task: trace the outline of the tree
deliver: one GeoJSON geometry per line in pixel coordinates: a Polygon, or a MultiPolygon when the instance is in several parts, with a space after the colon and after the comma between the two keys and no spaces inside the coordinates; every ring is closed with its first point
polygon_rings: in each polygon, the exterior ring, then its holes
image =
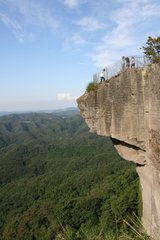
{"type": "Polygon", "coordinates": [[[144,50],[144,53],[148,59],[149,59],[151,63],[160,63],[160,36],[159,36],[155,38],[151,38],[153,37],[149,36],[147,41],[145,45],[141,48],[144,50]]]}

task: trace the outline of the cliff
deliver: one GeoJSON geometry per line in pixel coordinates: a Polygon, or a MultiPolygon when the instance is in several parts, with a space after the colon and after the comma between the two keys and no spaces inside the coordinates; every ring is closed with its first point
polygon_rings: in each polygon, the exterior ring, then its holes
{"type": "Polygon", "coordinates": [[[142,221],[145,228],[150,235],[155,237],[155,239],[160,239],[160,65],[153,65],[137,69],[128,69],[111,78],[108,85],[106,82],[101,84],[98,90],[84,93],[77,101],[82,116],[88,125],[91,131],[104,136],[110,136],[119,154],[125,159],[137,163],[137,171],[139,175],[142,190],[143,208],[143,214],[142,221]]]}

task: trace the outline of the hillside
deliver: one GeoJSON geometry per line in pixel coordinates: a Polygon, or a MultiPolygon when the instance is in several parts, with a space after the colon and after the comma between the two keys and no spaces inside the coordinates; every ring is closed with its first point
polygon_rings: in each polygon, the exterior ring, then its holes
{"type": "Polygon", "coordinates": [[[83,121],[76,112],[71,113],[71,112],[62,112],[58,113],[54,113],[50,114],[48,113],[44,113],[16,114],[0,117],[0,147],[5,147],[13,143],[18,144],[38,143],[53,143],[61,138],[70,138],[77,134],[77,128],[79,125],[78,131],[83,132],[86,128],[83,123],[83,121]]]}
{"type": "Polygon", "coordinates": [[[89,132],[84,120],[77,114],[68,115],[40,113],[42,114],[27,114],[11,115],[0,117],[0,227],[0,239],[5,240],[40,240],[63,239],[58,237],[66,231],[70,231],[70,236],[69,240],[88,239],[92,239],[100,233],[105,234],[112,232],[120,231],[124,228],[123,219],[130,220],[133,216],[133,212],[138,215],[139,193],[139,184],[134,164],[125,161],[120,157],[117,154],[110,139],[105,137],[101,137],[89,132]]]}

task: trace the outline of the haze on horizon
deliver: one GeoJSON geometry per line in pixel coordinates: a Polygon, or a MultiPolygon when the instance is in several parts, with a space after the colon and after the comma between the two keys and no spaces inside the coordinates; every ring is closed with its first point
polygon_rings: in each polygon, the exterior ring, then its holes
{"type": "Polygon", "coordinates": [[[103,67],[111,65],[121,58],[122,55],[142,55],[141,47],[146,41],[148,36],[155,36],[159,35],[160,10],[160,4],[159,0],[112,0],[108,1],[82,0],[41,0],[37,1],[31,0],[0,0],[0,48],[1,52],[0,57],[0,111],[15,111],[38,110],[63,108],[76,106],[76,98],[84,92],[87,84],[92,80],[92,75],[103,67]]]}

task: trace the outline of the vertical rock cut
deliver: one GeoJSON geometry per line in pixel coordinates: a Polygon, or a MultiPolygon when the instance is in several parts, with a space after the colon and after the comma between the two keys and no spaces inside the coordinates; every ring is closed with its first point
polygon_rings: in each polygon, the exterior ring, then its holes
{"type": "Polygon", "coordinates": [[[127,69],[116,76],[111,78],[109,86],[106,85],[106,83],[102,83],[98,90],[89,92],[90,93],[85,92],[82,96],[77,99],[77,102],[82,116],[85,120],[92,132],[95,132],[99,135],[110,136],[119,154],[126,160],[133,161],[138,164],[137,171],[139,175],[142,189],[143,211],[143,216],[142,218],[143,224],[148,233],[156,239],[160,239],[160,65],[153,65],[139,69],[127,69]]]}

